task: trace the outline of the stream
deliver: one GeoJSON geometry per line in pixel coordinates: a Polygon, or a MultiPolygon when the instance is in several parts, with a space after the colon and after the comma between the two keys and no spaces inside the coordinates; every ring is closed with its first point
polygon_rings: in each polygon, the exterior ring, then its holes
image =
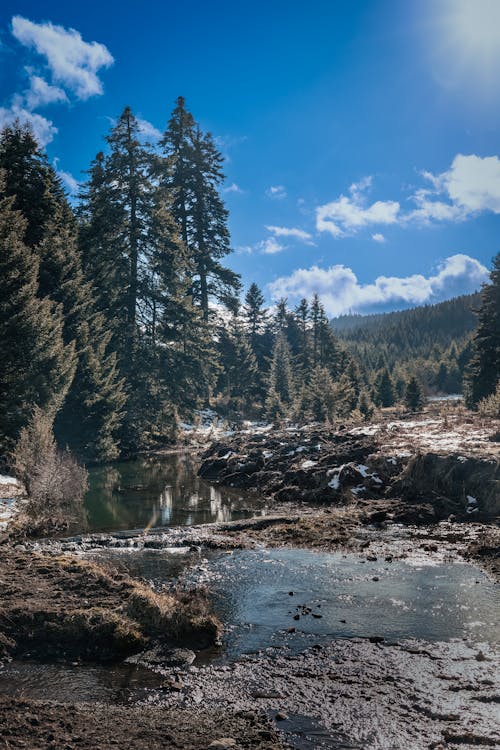
{"type": "MultiPolygon", "coordinates": [[[[390,641],[411,638],[435,641],[465,640],[478,645],[499,643],[500,589],[475,566],[460,562],[431,563],[429,557],[416,556],[402,561],[372,560],[355,553],[329,553],[290,548],[200,552],[184,548],[164,550],[127,547],[102,549],[89,554],[94,560],[111,564],[160,588],[166,585],[207,585],[215,608],[227,628],[221,647],[199,654],[196,664],[211,662],[222,665],[259,652],[298,654],[315,644],[327,643],[333,639],[369,638],[390,641]]],[[[186,454],[176,454],[166,459],[134,461],[91,469],[89,491],[85,500],[85,517],[79,531],[121,530],[155,526],[187,525],[244,518],[266,513],[266,504],[253,496],[214,488],[196,477],[196,465],[186,454]]],[[[0,691],[25,697],[130,703],[161,687],[161,676],[141,667],[128,664],[109,666],[11,663],[0,670],[0,691]]]]}

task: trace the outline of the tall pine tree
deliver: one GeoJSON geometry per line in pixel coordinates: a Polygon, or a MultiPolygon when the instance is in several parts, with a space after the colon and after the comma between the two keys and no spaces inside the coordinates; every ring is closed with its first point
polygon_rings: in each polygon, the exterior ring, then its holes
{"type": "Polygon", "coordinates": [[[0,360],[0,446],[3,451],[10,450],[20,431],[28,422],[34,406],[39,406],[53,418],[63,402],[72,380],[76,364],[74,344],[64,345],[62,309],[47,298],[39,299],[38,281],[39,259],[24,242],[27,224],[19,212],[13,210],[14,199],[4,195],[4,183],[0,182],[0,332],[2,356],[0,360]]]}
{"type": "Polygon", "coordinates": [[[478,315],[478,326],[473,338],[473,353],[468,368],[465,386],[466,402],[469,407],[475,408],[480,401],[494,393],[500,377],[500,252],[494,259],[490,278],[491,282],[483,287],[481,298],[481,305],[478,315]]]}

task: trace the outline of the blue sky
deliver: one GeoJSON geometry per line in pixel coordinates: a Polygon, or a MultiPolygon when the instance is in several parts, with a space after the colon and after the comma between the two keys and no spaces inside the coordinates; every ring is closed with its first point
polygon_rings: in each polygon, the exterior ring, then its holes
{"type": "Polygon", "coordinates": [[[395,309],[435,301],[477,289],[500,246],[500,9],[499,0],[339,0],[195,1],[184,5],[162,1],[61,3],[4,0],[0,14],[0,123],[17,116],[30,119],[70,190],[103,144],[102,138],[125,105],[130,105],[151,137],[164,128],[176,97],[181,93],[203,128],[212,131],[227,158],[225,191],[234,251],[228,263],[241,274],[246,287],[255,279],[270,300],[286,295],[293,306],[300,298],[319,291],[329,313],[395,309]]]}

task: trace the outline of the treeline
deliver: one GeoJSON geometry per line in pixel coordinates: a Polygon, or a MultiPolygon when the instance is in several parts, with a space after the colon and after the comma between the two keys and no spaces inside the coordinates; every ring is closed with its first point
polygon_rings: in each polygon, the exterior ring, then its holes
{"type": "Polygon", "coordinates": [[[420,380],[427,394],[462,393],[464,375],[472,354],[471,344],[473,333],[477,324],[477,314],[481,301],[481,294],[461,296],[441,303],[398,312],[361,316],[357,315],[341,316],[332,322],[339,336],[359,362],[366,381],[374,384],[381,371],[388,370],[397,394],[401,395],[409,378],[415,376],[420,380]]]}
{"type": "Polygon", "coordinates": [[[209,304],[235,308],[240,286],[239,277],[223,264],[230,247],[226,210],[217,190],[223,179],[221,168],[222,158],[209,134],[203,133],[179,97],[158,147],[144,145],[136,118],[127,107],[106,137],[106,148],[92,162],[75,211],[70,206],[58,176],[28,128],[18,123],[4,129],[0,136],[0,313],[2,353],[0,365],[0,443],[4,453],[11,448],[36,405],[52,416],[57,441],[87,461],[111,459],[124,452],[132,452],[174,430],[178,411],[186,412],[208,401],[220,371],[209,304]]]}
{"type": "MultiPolygon", "coordinates": [[[[284,299],[271,312],[265,308],[262,292],[252,283],[242,304],[240,279],[225,263],[231,250],[227,211],[219,193],[223,181],[222,158],[211,135],[202,131],[180,97],[157,145],[145,144],[136,116],[127,107],[105,137],[106,147],[92,161],[75,208],[71,207],[59,178],[27,126],[16,123],[0,133],[0,455],[7,456],[36,411],[53,429],[58,445],[85,461],[105,461],[175,438],[179,419],[188,420],[199,407],[213,406],[227,417],[332,421],[355,413],[369,419],[375,407],[404,401],[409,409],[419,409],[423,399],[421,377],[425,370],[418,359],[412,364],[412,326],[398,333],[403,343],[399,349],[374,329],[369,336],[351,331],[349,341],[338,339],[317,296],[291,310],[284,299]]],[[[440,390],[455,390],[463,368],[464,351],[453,343],[445,358],[435,350],[440,390]]],[[[482,373],[479,345],[474,347],[472,363],[482,373]]],[[[429,342],[439,328],[428,322],[429,342]]]]}
{"type": "Polygon", "coordinates": [[[335,337],[318,298],[290,312],[282,301],[275,316],[267,315],[260,290],[253,284],[240,310],[240,279],[224,262],[231,249],[226,209],[220,195],[222,158],[211,135],[203,132],[179,97],[158,145],[144,143],[136,116],[127,107],[105,137],[106,147],[91,163],[75,209],[70,205],[59,177],[27,127],[15,122],[0,134],[0,312],[2,356],[0,364],[0,449],[7,455],[32,416],[35,406],[52,421],[57,443],[86,461],[106,461],[174,437],[179,418],[188,419],[197,408],[214,404],[230,416],[325,418],[347,414],[361,403],[362,386],[355,363],[335,337]]]}

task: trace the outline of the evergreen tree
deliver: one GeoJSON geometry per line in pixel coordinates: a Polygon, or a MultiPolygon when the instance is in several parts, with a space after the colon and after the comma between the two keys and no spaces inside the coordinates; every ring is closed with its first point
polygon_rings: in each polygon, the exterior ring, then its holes
{"type": "Polygon", "coordinates": [[[220,337],[220,341],[222,372],[221,376],[222,382],[222,389],[230,399],[234,400],[243,407],[248,408],[258,389],[258,367],[255,355],[238,319],[234,315],[230,332],[224,329],[220,337]]]}
{"type": "Polygon", "coordinates": [[[39,146],[29,125],[17,121],[12,125],[5,127],[0,134],[0,170],[3,170],[4,180],[2,191],[5,195],[14,197],[14,209],[19,211],[26,221],[24,241],[30,249],[38,246],[44,236],[48,223],[52,220],[57,207],[66,204],[64,190],[60,180],[49,163],[46,155],[39,146]]]}
{"type": "Polygon", "coordinates": [[[161,174],[162,183],[174,194],[172,213],[181,230],[181,236],[192,264],[193,271],[191,292],[195,304],[199,305],[205,320],[209,319],[209,301],[213,299],[234,310],[236,295],[240,287],[238,275],[222,265],[221,261],[230,253],[230,238],[227,226],[228,213],[219,194],[219,188],[223,181],[222,164],[223,158],[210,134],[203,134],[186,108],[184,97],[179,97],[160,145],[166,157],[161,174]]]}
{"type": "Polygon", "coordinates": [[[129,256],[124,228],[124,215],[120,185],[113,179],[103,152],[99,152],[88,171],[89,179],[82,189],[77,214],[79,226],[79,249],[85,278],[92,283],[95,309],[104,316],[106,327],[112,333],[111,346],[123,359],[127,326],[127,304],[126,292],[129,276],[129,256]]]}
{"type": "Polygon", "coordinates": [[[84,277],[78,252],[74,221],[58,210],[47,226],[45,235],[38,249],[41,260],[40,269],[40,293],[61,305],[64,319],[63,335],[65,343],[75,342],[77,358],[77,365],[74,378],[67,396],[55,422],[55,435],[61,445],[67,446],[81,458],[88,460],[110,460],[118,456],[118,434],[125,398],[123,383],[119,377],[116,365],[116,354],[109,349],[111,334],[105,330],[103,317],[94,311],[93,288],[84,277]]]}
{"type": "Polygon", "coordinates": [[[421,385],[415,376],[412,376],[407,385],[405,395],[405,404],[408,409],[413,412],[421,410],[425,402],[422,386],[421,385]]]}
{"type": "Polygon", "coordinates": [[[334,411],[336,415],[342,418],[348,417],[353,410],[353,404],[356,400],[355,393],[351,380],[347,372],[345,372],[334,382],[333,397],[334,411]]]}
{"type": "Polygon", "coordinates": [[[380,372],[375,387],[375,401],[380,406],[386,408],[394,405],[395,401],[394,389],[392,380],[388,370],[386,368],[380,372]]]}
{"type": "Polygon", "coordinates": [[[334,384],[328,369],[322,365],[318,365],[312,370],[309,384],[307,389],[309,404],[309,411],[314,421],[324,422],[333,420],[334,411],[336,398],[334,384]]]}
{"type": "Polygon", "coordinates": [[[34,406],[38,406],[54,417],[62,403],[72,380],[76,363],[73,344],[64,345],[62,310],[47,298],[39,299],[38,294],[38,279],[39,259],[24,243],[27,224],[19,212],[13,210],[14,198],[5,197],[4,184],[0,183],[0,324],[2,356],[0,360],[0,442],[2,450],[10,450],[21,429],[28,423],[34,406]]]}
{"type": "Polygon", "coordinates": [[[124,345],[126,352],[122,352],[122,367],[128,361],[132,369],[135,363],[135,351],[137,332],[137,318],[141,285],[140,270],[147,247],[149,224],[151,220],[152,204],[152,194],[150,173],[152,168],[150,152],[141,145],[137,120],[129,107],[126,107],[118,119],[110,134],[106,139],[110,147],[110,153],[106,163],[108,185],[112,183],[115,187],[116,206],[120,208],[121,241],[126,262],[126,273],[125,304],[127,315],[124,336],[124,345]]]}
{"type": "Polygon", "coordinates": [[[246,326],[252,347],[256,352],[256,347],[259,335],[262,335],[265,329],[267,320],[267,311],[264,307],[264,296],[256,283],[252,283],[249,288],[245,296],[244,314],[246,326]]]}
{"type": "Polygon", "coordinates": [[[369,421],[373,415],[374,410],[374,406],[367,391],[363,389],[360,394],[357,407],[362,416],[365,421],[369,421]]]}
{"type": "Polygon", "coordinates": [[[484,286],[481,295],[481,305],[478,315],[478,325],[473,340],[473,352],[466,376],[466,402],[469,407],[476,408],[480,401],[494,393],[500,376],[500,252],[493,260],[493,266],[490,276],[491,282],[484,286]]]}
{"type": "Polygon", "coordinates": [[[276,337],[273,349],[269,380],[268,398],[266,404],[266,409],[270,416],[274,416],[279,410],[284,416],[288,411],[293,401],[294,397],[294,381],[292,371],[291,356],[289,347],[284,334],[280,332],[276,337]]]}
{"type": "Polygon", "coordinates": [[[307,299],[302,299],[295,311],[295,313],[300,333],[299,353],[297,359],[299,368],[300,368],[303,377],[306,377],[310,367],[310,361],[309,330],[309,305],[307,299]]]}

